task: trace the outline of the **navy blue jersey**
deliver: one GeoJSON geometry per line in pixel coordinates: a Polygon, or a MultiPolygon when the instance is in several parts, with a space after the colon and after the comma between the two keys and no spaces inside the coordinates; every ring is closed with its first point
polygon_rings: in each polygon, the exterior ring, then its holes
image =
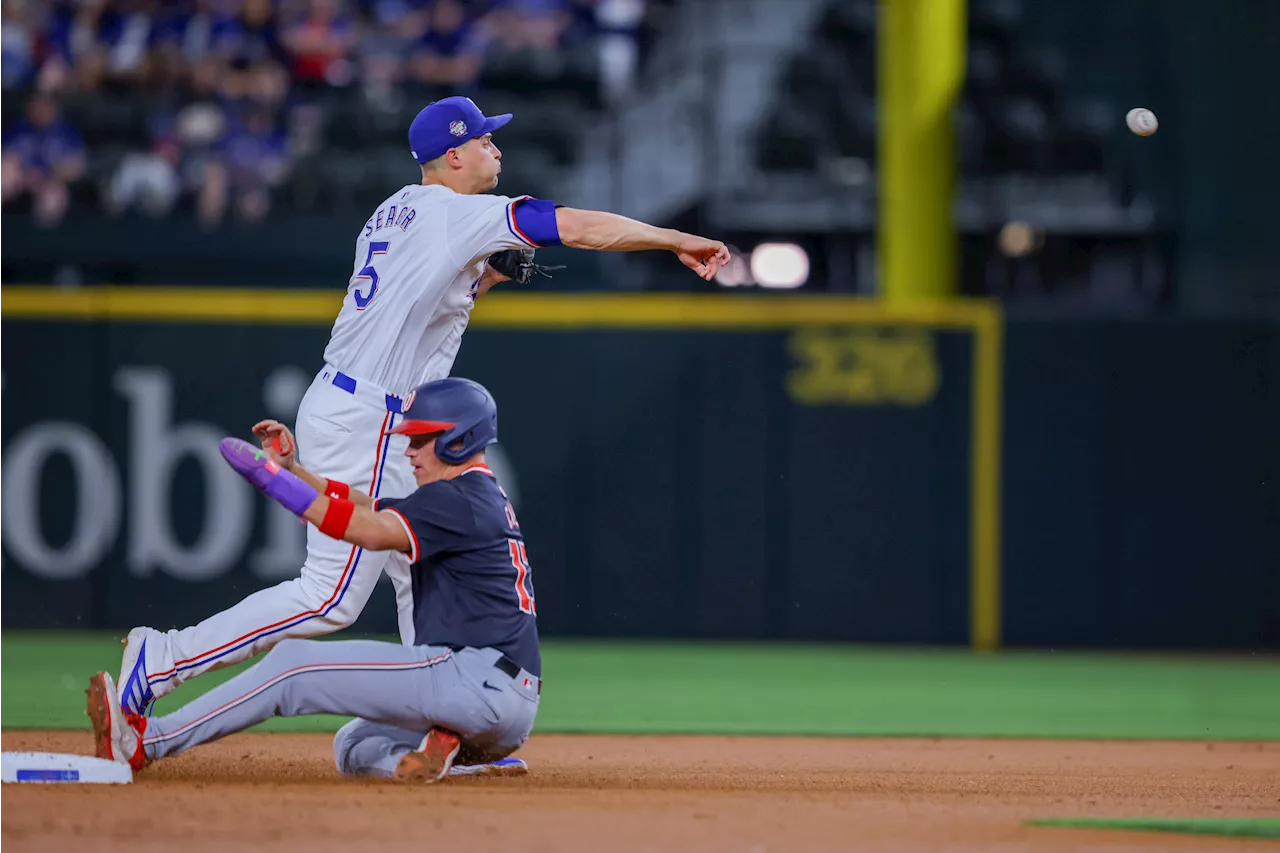
{"type": "Polygon", "coordinates": [[[471,467],[454,479],[429,483],[403,499],[379,498],[374,508],[394,512],[409,531],[415,639],[416,645],[495,647],[532,674],[541,677],[533,581],[524,541],[511,505],[488,467],[480,465],[471,467]]]}

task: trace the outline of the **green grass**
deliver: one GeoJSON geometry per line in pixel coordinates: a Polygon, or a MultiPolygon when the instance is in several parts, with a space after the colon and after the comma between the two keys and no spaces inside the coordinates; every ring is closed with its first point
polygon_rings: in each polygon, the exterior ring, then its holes
{"type": "MultiPolygon", "coordinates": [[[[1280,739],[1280,660],[1264,657],[1193,657],[1009,652],[983,656],[960,650],[737,644],[685,644],[558,641],[544,644],[544,685],[538,732],[673,733],[1173,739],[1280,739]]],[[[83,691],[88,676],[97,669],[117,670],[121,648],[117,638],[94,634],[6,633],[0,641],[0,720],[5,728],[84,728],[83,691]]],[[[244,669],[238,666],[197,678],[160,703],[157,713],[168,711],[244,669]]],[[[333,731],[340,722],[332,716],[270,721],[264,728],[279,731],[333,731]]]]}
{"type": "Polygon", "coordinates": [[[1280,818],[1233,819],[1187,818],[1082,818],[1078,819],[1051,819],[1028,821],[1026,825],[1141,831],[1151,831],[1280,839],[1280,818]]]}

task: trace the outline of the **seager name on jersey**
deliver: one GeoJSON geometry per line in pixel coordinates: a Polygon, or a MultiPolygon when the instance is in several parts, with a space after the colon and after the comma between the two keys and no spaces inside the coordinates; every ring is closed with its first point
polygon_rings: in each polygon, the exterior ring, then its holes
{"type": "Polygon", "coordinates": [[[393,204],[388,207],[378,209],[375,215],[368,220],[365,227],[365,236],[369,236],[375,231],[397,226],[403,233],[411,225],[416,215],[415,209],[411,207],[402,207],[397,209],[397,205],[393,204]]]}
{"type": "Polygon", "coordinates": [[[460,194],[438,183],[402,186],[376,206],[373,214],[356,235],[351,277],[324,356],[326,364],[352,378],[395,394],[404,394],[423,382],[448,376],[469,320],[477,281],[483,275],[485,259],[502,250],[559,244],[554,202],[523,196],[515,198],[492,194],[460,194]]]}

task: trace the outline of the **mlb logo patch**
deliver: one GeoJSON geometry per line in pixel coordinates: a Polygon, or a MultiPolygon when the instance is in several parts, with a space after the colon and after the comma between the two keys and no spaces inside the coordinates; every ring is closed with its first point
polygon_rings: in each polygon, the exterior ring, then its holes
{"type": "Polygon", "coordinates": [[[452,135],[460,137],[467,133],[467,125],[461,120],[454,120],[449,126],[449,130],[452,135]]]}

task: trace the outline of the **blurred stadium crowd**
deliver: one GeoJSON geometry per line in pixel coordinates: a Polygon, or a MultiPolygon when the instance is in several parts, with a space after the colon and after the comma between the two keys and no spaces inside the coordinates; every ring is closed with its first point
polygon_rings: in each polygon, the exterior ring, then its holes
{"type": "Polygon", "coordinates": [[[539,173],[572,160],[573,129],[629,92],[668,0],[56,0],[3,0],[3,200],[6,211],[29,211],[41,225],[56,225],[71,208],[81,205],[111,214],[192,215],[209,228],[232,216],[252,223],[282,205],[304,210],[376,202],[393,186],[415,178],[404,134],[415,112],[435,97],[460,93],[475,96],[486,112],[521,112],[504,141],[521,132],[522,192],[536,192],[539,173]]]}

